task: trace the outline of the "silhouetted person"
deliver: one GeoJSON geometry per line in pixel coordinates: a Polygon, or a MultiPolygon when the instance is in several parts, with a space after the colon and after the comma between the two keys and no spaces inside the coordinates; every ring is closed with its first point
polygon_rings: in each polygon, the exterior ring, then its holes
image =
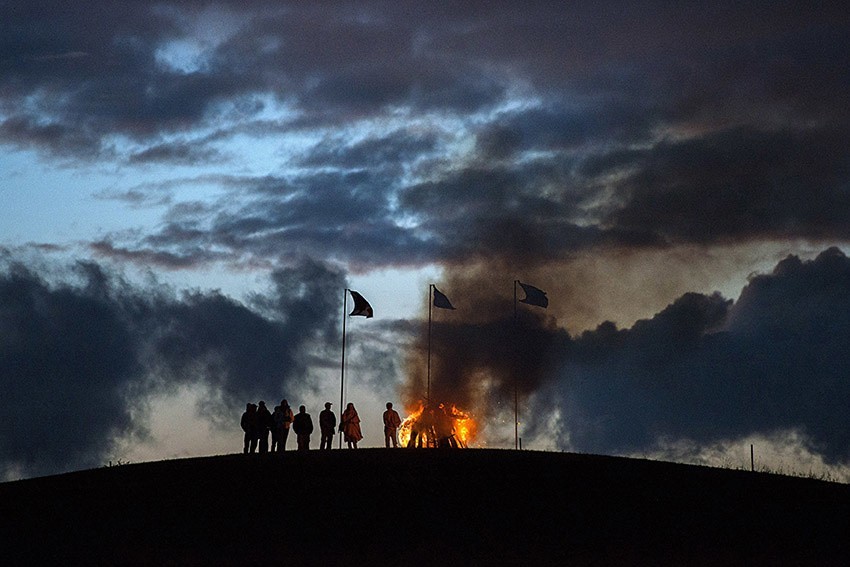
{"type": "Polygon", "coordinates": [[[443,448],[453,448],[457,447],[457,443],[454,437],[454,424],[452,418],[446,413],[445,409],[442,405],[434,411],[434,429],[438,447],[443,448]]]}
{"type": "Polygon", "coordinates": [[[266,406],[264,401],[260,401],[257,411],[258,421],[259,453],[267,453],[269,448],[269,433],[273,426],[272,416],[266,406]]]}
{"type": "Polygon", "coordinates": [[[336,428],[336,416],[331,410],[332,402],[325,402],[325,409],[319,414],[319,422],[321,434],[321,438],[320,449],[325,450],[331,450],[336,428]]]}
{"type": "Polygon", "coordinates": [[[401,425],[402,421],[398,413],[393,409],[393,405],[391,402],[387,402],[386,407],[387,408],[383,415],[385,442],[386,447],[390,448],[391,443],[393,448],[398,448],[398,438],[397,433],[398,429],[401,425]]]}
{"type": "Polygon", "coordinates": [[[410,437],[407,444],[407,448],[421,448],[425,440],[425,435],[430,433],[428,425],[429,406],[425,405],[418,416],[412,421],[410,429],[410,437]]]}
{"type": "Polygon", "coordinates": [[[406,447],[411,448],[415,448],[421,446],[421,440],[420,436],[422,431],[421,417],[414,420],[411,424],[410,429],[410,436],[407,443],[406,447]]]}
{"type": "Polygon", "coordinates": [[[411,425],[411,436],[406,447],[414,447],[419,448],[423,447],[434,446],[435,442],[435,436],[434,425],[435,419],[433,406],[426,404],[418,416],[411,425]]]}
{"type": "Polygon", "coordinates": [[[347,442],[348,448],[357,448],[357,442],[363,438],[360,425],[360,419],[354,406],[353,403],[348,403],[346,409],[341,416],[340,429],[343,433],[345,441],[347,442]]]}
{"type": "Polygon", "coordinates": [[[306,407],[302,404],[299,408],[299,413],[295,415],[292,427],[296,435],[298,451],[305,451],[309,450],[310,438],[313,428],[313,423],[310,415],[306,413],[306,407]]]}
{"type": "Polygon", "coordinates": [[[272,418],[273,426],[271,430],[271,441],[270,452],[274,453],[279,451],[279,445],[280,435],[278,427],[278,420],[281,413],[281,408],[277,404],[272,412],[272,418]]]}
{"type": "MultiPolygon", "coordinates": [[[[274,427],[278,435],[277,453],[285,451],[286,442],[288,438],[290,427],[294,418],[293,412],[289,405],[287,399],[282,399],[280,406],[277,406],[273,415],[274,427]]],[[[272,450],[274,451],[274,441],[272,450]]]]}
{"type": "Polygon", "coordinates": [[[255,453],[257,446],[257,433],[258,427],[257,406],[251,402],[246,405],[246,411],[242,414],[241,421],[241,426],[244,432],[244,441],[243,454],[255,453]]]}

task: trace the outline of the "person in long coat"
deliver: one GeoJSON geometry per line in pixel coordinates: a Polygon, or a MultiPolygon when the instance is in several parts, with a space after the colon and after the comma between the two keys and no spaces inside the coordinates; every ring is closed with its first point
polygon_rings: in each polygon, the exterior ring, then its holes
{"type": "Polygon", "coordinates": [[[275,426],[278,432],[278,443],[277,448],[278,452],[283,452],[285,449],[290,430],[290,426],[294,419],[294,414],[287,400],[288,399],[283,399],[279,407],[279,412],[273,415],[275,426]]]}
{"type": "Polygon", "coordinates": [[[344,438],[347,443],[348,448],[357,448],[357,443],[363,438],[360,425],[360,419],[353,403],[348,403],[346,408],[341,417],[340,426],[340,430],[343,434],[344,438]]]}

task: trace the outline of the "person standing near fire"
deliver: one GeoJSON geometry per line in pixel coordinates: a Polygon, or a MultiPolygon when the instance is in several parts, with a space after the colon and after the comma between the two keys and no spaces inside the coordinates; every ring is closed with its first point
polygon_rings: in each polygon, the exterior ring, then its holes
{"type": "Polygon", "coordinates": [[[383,414],[383,419],[386,448],[390,448],[391,442],[393,448],[398,448],[398,438],[397,433],[398,429],[401,425],[402,421],[398,413],[393,408],[393,404],[387,401],[386,410],[383,414]]]}
{"type": "Polygon", "coordinates": [[[269,447],[269,434],[274,425],[271,412],[267,408],[264,401],[261,400],[257,410],[258,428],[257,432],[259,440],[259,453],[263,454],[268,453],[269,447]]]}
{"type": "Polygon", "coordinates": [[[257,433],[258,427],[257,406],[251,402],[246,405],[246,411],[242,414],[241,421],[241,427],[244,432],[244,443],[243,454],[255,453],[257,446],[258,437],[257,433]]]}
{"type": "Polygon", "coordinates": [[[325,408],[319,415],[319,422],[321,435],[320,450],[331,450],[336,428],[336,417],[331,408],[331,402],[325,402],[325,408]]]}
{"type": "Polygon", "coordinates": [[[349,402],[345,410],[341,416],[339,429],[343,434],[344,438],[347,443],[348,448],[357,448],[357,443],[363,438],[360,425],[360,419],[353,403],[349,402]]]}
{"type": "Polygon", "coordinates": [[[295,415],[292,425],[292,428],[296,435],[298,451],[309,451],[310,437],[313,431],[313,423],[310,414],[306,413],[306,407],[302,404],[299,408],[299,413],[295,415]]]}
{"type": "Polygon", "coordinates": [[[279,425],[282,414],[281,407],[276,404],[272,413],[272,418],[273,426],[271,430],[271,442],[270,453],[280,452],[279,439],[280,441],[280,429],[279,425]]]}
{"type": "Polygon", "coordinates": [[[273,416],[275,426],[278,436],[277,452],[281,452],[285,451],[286,442],[289,434],[291,424],[294,418],[293,412],[286,399],[282,399],[280,406],[276,406],[273,416]]]}

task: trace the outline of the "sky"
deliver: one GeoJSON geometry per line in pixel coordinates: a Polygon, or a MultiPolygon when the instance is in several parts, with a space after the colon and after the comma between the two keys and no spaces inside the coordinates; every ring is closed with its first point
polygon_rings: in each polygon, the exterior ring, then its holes
{"type": "Polygon", "coordinates": [[[705,6],[659,2],[192,2],[52,2],[15,0],[0,3],[0,417],[0,480],[30,477],[108,464],[241,451],[240,416],[247,402],[304,404],[316,416],[326,400],[339,412],[345,289],[356,289],[373,305],[375,317],[346,319],[345,393],[362,414],[365,447],[382,446],[381,413],[387,400],[410,412],[425,395],[430,336],[433,398],[471,413],[480,425],[475,447],[513,448],[515,389],[523,448],[645,457],[730,467],[749,467],[750,444],[761,468],[850,480],[850,214],[850,15],[835,3],[715,2],[705,6]],[[516,279],[546,291],[548,308],[513,302],[516,279]],[[429,309],[431,283],[450,298],[456,310],[429,309]]]}

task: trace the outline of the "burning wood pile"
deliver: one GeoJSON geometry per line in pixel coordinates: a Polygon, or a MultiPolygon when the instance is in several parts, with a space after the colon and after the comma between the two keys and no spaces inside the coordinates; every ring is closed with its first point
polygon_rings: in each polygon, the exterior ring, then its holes
{"type": "Polygon", "coordinates": [[[457,409],[455,405],[449,406],[442,404],[420,404],[419,408],[404,420],[399,430],[399,439],[403,447],[418,448],[467,448],[470,440],[474,439],[477,428],[474,420],[467,414],[457,409]]]}

